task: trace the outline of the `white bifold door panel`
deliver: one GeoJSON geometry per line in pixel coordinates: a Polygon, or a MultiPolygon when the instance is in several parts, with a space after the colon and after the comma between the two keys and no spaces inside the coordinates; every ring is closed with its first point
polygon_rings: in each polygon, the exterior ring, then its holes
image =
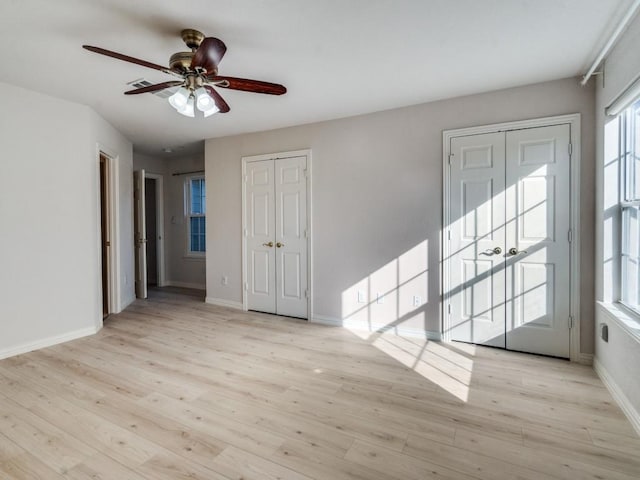
{"type": "Polygon", "coordinates": [[[145,170],[133,171],[134,177],[134,232],[135,254],[135,293],[137,298],[147,298],[146,254],[146,245],[147,241],[146,234],[145,209],[145,170]]]}
{"type": "Polygon", "coordinates": [[[565,124],[501,132],[457,137],[451,140],[449,202],[450,256],[447,260],[449,272],[450,323],[452,339],[520,351],[564,357],[569,357],[570,281],[570,125],[565,124]]]}
{"type": "Polygon", "coordinates": [[[275,313],[276,309],[275,242],[275,204],[274,161],[264,161],[247,164],[246,195],[246,242],[248,297],[250,308],[265,312],[275,313]]]}
{"type": "Polygon", "coordinates": [[[505,347],[505,292],[504,263],[505,227],[504,223],[505,191],[505,145],[503,132],[453,138],[451,144],[450,222],[450,294],[452,338],[460,341],[505,347]]]}
{"type": "Polygon", "coordinates": [[[306,156],[247,162],[245,181],[245,218],[247,285],[247,303],[250,310],[303,318],[307,318],[307,195],[306,156]]]}
{"type": "Polygon", "coordinates": [[[506,144],[508,164],[506,179],[508,185],[506,199],[507,248],[517,248],[518,253],[509,257],[506,263],[507,307],[507,345],[508,349],[565,357],[569,356],[570,331],[569,327],[570,305],[570,247],[569,240],[570,220],[570,125],[559,125],[506,132],[506,144]]]}

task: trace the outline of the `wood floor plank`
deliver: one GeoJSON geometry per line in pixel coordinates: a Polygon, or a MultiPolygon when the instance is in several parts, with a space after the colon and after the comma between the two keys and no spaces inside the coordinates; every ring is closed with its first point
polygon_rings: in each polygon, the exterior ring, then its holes
{"type": "Polygon", "coordinates": [[[65,477],[72,480],[153,480],[153,477],[144,476],[126,467],[115,460],[101,453],[96,454],[87,458],[83,463],[78,465],[66,472],[65,477]]]}
{"type": "Polygon", "coordinates": [[[459,428],[456,432],[454,445],[463,449],[491,457],[497,460],[520,466],[564,480],[637,480],[638,476],[614,471],[600,466],[598,457],[594,456],[588,464],[572,456],[567,456],[561,451],[552,451],[544,449],[537,449],[532,447],[496,439],[489,439],[480,432],[459,428]]]}
{"type": "Polygon", "coordinates": [[[0,361],[0,480],[40,479],[103,480],[246,479],[387,480],[439,478],[489,480],[635,480],[640,478],[640,439],[591,368],[560,360],[462,344],[396,336],[393,331],[359,332],[274,316],[207,305],[189,289],[150,289],[150,299],[137,301],[120,314],[109,317],[96,335],[0,361]]]}
{"type": "Polygon", "coordinates": [[[2,412],[0,416],[0,430],[5,436],[28,452],[37,452],[39,460],[58,473],[63,473],[74,466],[81,463],[85,458],[97,452],[80,441],[74,438],[67,432],[58,428],[34,414],[12,400],[8,399],[2,402],[2,412]]]}
{"type": "Polygon", "coordinates": [[[471,451],[441,443],[429,438],[414,434],[410,434],[403,452],[418,459],[426,459],[439,465],[447,466],[462,473],[480,478],[491,478],[497,480],[511,480],[515,478],[525,480],[554,480],[552,476],[520,466],[516,465],[471,451]]]}
{"type": "Polygon", "coordinates": [[[431,462],[425,459],[420,459],[357,440],[347,453],[344,460],[349,460],[359,464],[373,468],[394,477],[415,480],[422,480],[426,478],[433,479],[462,480],[469,480],[477,478],[460,472],[431,462]]]}
{"type": "MultiPolygon", "coordinates": [[[[63,480],[65,477],[43,462],[36,456],[36,455],[27,452],[7,460],[0,462],[0,479],[17,480],[63,480]]],[[[66,472],[66,469],[62,469],[62,472],[66,472]]]]}
{"type": "Polygon", "coordinates": [[[311,477],[302,474],[261,457],[240,449],[230,446],[217,456],[214,462],[216,470],[233,479],[252,480],[278,480],[282,479],[293,480],[312,480],[311,477]]]}

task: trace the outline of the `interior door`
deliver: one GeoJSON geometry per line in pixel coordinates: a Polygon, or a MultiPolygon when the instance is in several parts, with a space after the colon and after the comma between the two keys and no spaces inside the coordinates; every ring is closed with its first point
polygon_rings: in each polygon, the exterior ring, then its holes
{"type": "Polygon", "coordinates": [[[273,159],[257,162],[247,163],[245,185],[245,224],[247,275],[247,300],[250,309],[270,313],[276,313],[276,253],[275,240],[276,236],[275,219],[275,204],[274,163],[273,159]]]}
{"type": "Polygon", "coordinates": [[[452,339],[467,342],[501,347],[505,348],[505,286],[504,282],[505,228],[504,220],[505,176],[505,145],[503,132],[452,138],[450,149],[450,222],[448,235],[450,244],[449,273],[449,283],[451,330],[452,339]]]}
{"type": "Polygon", "coordinates": [[[566,124],[452,138],[450,146],[449,257],[448,259],[451,336],[455,340],[501,347],[512,350],[565,357],[570,355],[570,246],[569,241],[570,219],[570,126],[566,124]]]}
{"type": "Polygon", "coordinates": [[[134,231],[135,253],[135,292],[137,298],[147,298],[146,254],[146,244],[147,240],[146,236],[145,219],[145,174],[144,170],[134,171],[134,231]]]}
{"type": "Polygon", "coordinates": [[[507,332],[506,344],[508,349],[565,357],[569,357],[570,334],[568,321],[570,314],[570,247],[568,235],[570,228],[570,125],[562,125],[525,129],[506,132],[506,152],[508,161],[506,172],[507,193],[506,198],[506,215],[507,233],[506,294],[508,301],[506,312],[507,332]]]}
{"type": "Polygon", "coordinates": [[[277,296],[276,305],[276,312],[280,315],[307,318],[307,218],[306,157],[302,156],[275,160],[275,191],[276,195],[275,212],[276,234],[275,238],[276,252],[276,292],[277,296]]]}

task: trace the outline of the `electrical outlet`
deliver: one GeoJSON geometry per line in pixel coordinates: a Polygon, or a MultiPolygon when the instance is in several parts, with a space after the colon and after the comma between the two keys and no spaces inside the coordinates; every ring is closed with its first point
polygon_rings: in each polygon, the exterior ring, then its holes
{"type": "Polygon", "coordinates": [[[379,304],[384,304],[384,294],[379,292],[378,291],[377,296],[376,303],[379,304]]]}
{"type": "Polygon", "coordinates": [[[417,307],[421,305],[421,297],[417,295],[414,295],[413,298],[413,306],[417,307]]]}
{"type": "Polygon", "coordinates": [[[357,299],[358,303],[366,303],[366,298],[365,293],[363,290],[359,290],[357,293],[357,299]]]}

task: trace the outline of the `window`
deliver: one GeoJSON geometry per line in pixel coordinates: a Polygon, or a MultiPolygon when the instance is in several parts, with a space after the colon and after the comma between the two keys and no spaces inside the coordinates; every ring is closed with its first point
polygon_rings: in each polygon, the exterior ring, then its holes
{"type": "Polygon", "coordinates": [[[185,187],[187,226],[187,253],[194,255],[204,255],[206,239],[205,232],[206,193],[204,177],[191,177],[187,179],[185,187]]]}
{"type": "Polygon", "coordinates": [[[640,314],[640,99],[620,114],[619,135],[620,140],[621,178],[621,258],[620,270],[621,274],[621,281],[620,302],[640,314]]]}

